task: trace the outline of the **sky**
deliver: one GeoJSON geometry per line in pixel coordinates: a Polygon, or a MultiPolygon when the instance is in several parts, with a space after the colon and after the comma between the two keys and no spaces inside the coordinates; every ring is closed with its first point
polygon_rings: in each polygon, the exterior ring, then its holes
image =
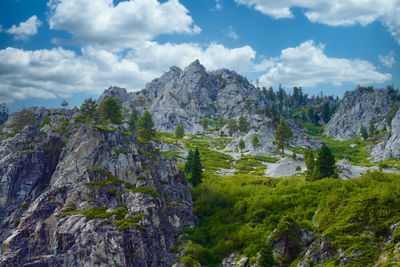
{"type": "Polygon", "coordinates": [[[354,89],[358,85],[382,88],[391,85],[400,88],[400,0],[190,0],[34,0],[0,0],[0,102],[6,102],[11,112],[32,106],[59,107],[64,98],[72,106],[79,106],[86,97],[98,97],[108,86],[119,86],[131,91],[141,90],[151,80],[160,76],[173,65],[184,68],[198,58],[209,72],[221,68],[228,68],[242,74],[255,84],[276,89],[280,85],[290,93],[294,86],[301,87],[305,93],[342,96],[345,91],[354,89]]]}

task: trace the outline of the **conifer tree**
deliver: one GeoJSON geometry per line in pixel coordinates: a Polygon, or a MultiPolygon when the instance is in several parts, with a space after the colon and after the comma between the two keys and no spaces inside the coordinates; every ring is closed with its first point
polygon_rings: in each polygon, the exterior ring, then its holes
{"type": "Polygon", "coordinates": [[[228,120],[228,124],[227,126],[229,130],[229,135],[232,136],[235,131],[236,133],[237,129],[237,123],[235,119],[233,118],[232,118],[228,120]]]}
{"type": "Polygon", "coordinates": [[[188,153],[187,157],[186,158],[186,162],[184,166],[184,171],[187,177],[189,177],[190,173],[191,173],[192,169],[193,153],[194,155],[193,150],[189,150],[188,153]]]}
{"type": "Polygon", "coordinates": [[[371,137],[375,135],[375,129],[374,124],[372,119],[369,124],[369,136],[371,136],[371,137]]]}
{"type": "Polygon", "coordinates": [[[251,140],[251,143],[254,149],[258,148],[260,145],[259,139],[257,134],[254,134],[251,140]]]}
{"type": "Polygon", "coordinates": [[[156,131],[154,128],[154,123],[152,119],[152,117],[149,111],[145,110],[143,116],[139,118],[136,125],[138,136],[146,141],[148,141],[156,137],[156,131]]]}
{"type": "Polygon", "coordinates": [[[129,124],[129,129],[132,133],[133,132],[136,130],[136,124],[139,118],[139,113],[135,107],[134,106],[130,115],[129,124]]]}
{"type": "Polygon", "coordinates": [[[242,116],[244,115],[240,116],[238,124],[238,128],[240,132],[240,136],[241,135],[244,133],[248,132],[249,130],[250,123],[246,120],[244,116],[242,116]]]}
{"type": "Polygon", "coordinates": [[[242,138],[241,138],[238,144],[238,146],[241,151],[245,149],[245,144],[242,138]]]}
{"type": "Polygon", "coordinates": [[[192,167],[191,174],[191,180],[192,184],[194,187],[200,184],[201,183],[202,175],[202,167],[200,158],[200,154],[198,149],[197,146],[193,155],[192,164],[191,169],[192,167]]]}
{"type": "Polygon", "coordinates": [[[312,174],[314,169],[315,163],[314,151],[310,149],[308,149],[304,151],[304,158],[306,166],[307,169],[306,174],[307,179],[311,179],[312,174]]]}
{"type": "Polygon", "coordinates": [[[368,134],[366,129],[364,125],[361,125],[360,129],[360,133],[365,141],[366,140],[368,139],[368,134]]]}
{"type": "Polygon", "coordinates": [[[317,180],[328,177],[332,177],[336,176],[335,171],[335,159],[327,145],[324,143],[320,149],[318,151],[317,160],[316,158],[314,169],[313,168],[312,180],[317,180]]]}
{"type": "Polygon", "coordinates": [[[268,241],[266,242],[265,242],[260,252],[260,258],[258,264],[259,267],[271,267],[275,266],[274,258],[273,255],[273,251],[271,245],[269,241],[268,241]]]}
{"type": "Polygon", "coordinates": [[[275,132],[275,136],[277,148],[280,149],[281,149],[283,156],[284,154],[284,147],[289,144],[289,139],[293,136],[293,132],[290,129],[285,123],[284,120],[281,120],[275,132]]]}
{"type": "Polygon", "coordinates": [[[115,98],[108,97],[110,98],[105,99],[100,105],[99,109],[100,117],[103,122],[106,122],[110,120],[111,122],[117,124],[121,124],[123,119],[122,112],[122,107],[115,98]]]}
{"type": "Polygon", "coordinates": [[[175,132],[174,132],[176,140],[179,139],[183,138],[185,134],[184,132],[184,128],[182,124],[178,124],[175,129],[175,132]]]}

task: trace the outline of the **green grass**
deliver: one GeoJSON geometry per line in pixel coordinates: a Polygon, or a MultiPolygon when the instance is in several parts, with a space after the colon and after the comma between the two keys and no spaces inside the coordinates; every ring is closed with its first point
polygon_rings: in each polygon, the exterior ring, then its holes
{"type": "Polygon", "coordinates": [[[97,173],[106,178],[106,179],[101,181],[91,182],[89,184],[95,187],[104,187],[110,185],[119,185],[123,182],[122,181],[118,179],[111,174],[107,172],[102,169],[98,169],[92,168],[94,169],[90,169],[90,173],[91,172],[97,173]]]}
{"type": "Polygon", "coordinates": [[[341,246],[349,256],[352,250],[362,250],[361,256],[352,258],[355,265],[373,265],[380,252],[382,241],[391,224],[400,221],[400,175],[386,174],[378,172],[371,172],[357,179],[344,180],[329,178],[311,182],[306,181],[304,177],[266,178],[253,175],[237,175],[222,177],[209,175],[205,177],[203,183],[192,190],[194,201],[194,211],[201,221],[198,227],[185,230],[193,244],[191,255],[203,265],[208,266],[218,266],[224,256],[231,252],[238,251],[250,258],[254,258],[271,232],[276,228],[282,217],[289,215],[295,224],[309,230],[316,230],[316,236],[326,236],[333,247],[337,249],[341,246]]]}
{"type": "Polygon", "coordinates": [[[209,139],[205,138],[199,139],[185,139],[184,141],[187,149],[191,149],[193,150],[198,146],[201,158],[201,162],[206,171],[218,170],[222,168],[227,169],[231,168],[231,165],[233,161],[232,157],[221,152],[213,150],[216,146],[221,145],[220,141],[227,138],[220,139],[217,141],[211,141],[214,139],[209,139]]]}
{"type": "Polygon", "coordinates": [[[368,159],[371,155],[366,150],[367,147],[371,145],[376,144],[377,141],[369,140],[363,140],[359,137],[346,141],[336,141],[329,138],[325,138],[323,139],[327,144],[330,149],[336,160],[340,160],[346,158],[352,163],[359,165],[372,166],[368,159]],[[353,148],[350,147],[351,144],[357,144],[357,146],[353,148]]]}
{"type": "Polygon", "coordinates": [[[133,226],[142,228],[138,223],[143,217],[148,215],[149,214],[142,213],[140,214],[135,216],[131,218],[126,218],[114,220],[114,225],[116,225],[118,230],[126,230],[133,226]]]}

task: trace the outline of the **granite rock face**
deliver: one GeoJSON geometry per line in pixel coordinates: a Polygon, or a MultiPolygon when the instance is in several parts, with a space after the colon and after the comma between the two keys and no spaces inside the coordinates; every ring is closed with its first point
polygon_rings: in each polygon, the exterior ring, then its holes
{"type": "MultiPolygon", "coordinates": [[[[47,125],[26,127],[23,131],[2,141],[0,167],[0,214],[2,218],[0,228],[1,266],[172,266],[178,258],[177,239],[182,228],[193,226],[197,220],[192,213],[192,200],[183,172],[178,169],[176,162],[159,154],[151,144],[142,144],[121,126],[68,125],[69,133],[53,132],[58,126],[58,114],[47,125]]],[[[63,119],[68,121],[72,117],[65,114],[63,119]]]]}
{"type": "Polygon", "coordinates": [[[145,108],[152,114],[156,129],[160,131],[167,131],[172,132],[179,123],[183,124],[186,133],[193,133],[204,132],[200,124],[203,117],[217,120],[221,115],[225,118],[238,117],[242,115],[250,118],[256,111],[265,109],[265,98],[260,90],[256,88],[251,84],[242,76],[232,71],[224,69],[213,72],[207,72],[197,59],[183,70],[177,67],[171,67],[170,70],[160,77],[148,83],[142,91],[130,93],[127,93],[125,89],[114,87],[108,88],[100,98],[100,101],[106,97],[111,96],[119,97],[123,101],[123,106],[129,109],[136,108],[142,113],[145,108]]]}
{"type": "Polygon", "coordinates": [[[400,156],[400,109],[396,114],[391,123],[392,128],[391,129],[391,133],[390,138],[386,141],[384,141],[374,147],[371,153],[371,157],[373,158],[373,161],[377,162],[389,159],[389,158],[398,157],[400,156]]]}
{"type": "Polygon", "coordinates": [[[325,127],[325,134],[332,137],[336,140],[348,140],[360,136],[360,130],[362,124],[368,129],[370,123],[372,120],[375,129],[382,129],[386,126],[386,118],[390,110],[396,102],[390,95],[387,90],[379,89],[373,91],[356,89],[355,91],[346,92],[342,100],[338,109],[325,127]]]}

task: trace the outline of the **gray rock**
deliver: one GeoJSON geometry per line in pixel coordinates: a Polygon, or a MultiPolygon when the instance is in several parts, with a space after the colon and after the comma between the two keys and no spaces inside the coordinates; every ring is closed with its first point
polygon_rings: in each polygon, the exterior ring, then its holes
{"type": "MultiPolygon", "coordinates": [[[[1,255],[0,266],[20,265],[41,266],[172,266],[176,261],[176,238],[183,228],[194,226],[196,219],[192,213],[192,200],[184,175],[178,168],[175,161],[158,154],[151,144],[144,146],[137,142],[134,136],[123,133],[123,128],[106,131],[89,126],[82,125],[78,128],[72,127],[68,142],[62,147],[60,138],[52,135],[38,134],[38,128],[28,127],[14,137],[3,141],[0,165],[2,202],[0,210],[3,219],[0,228],[1,255]],[[25,149],[28,143],[32,148],[54,147],[56,151],[46,152],[13,153],[21,149],[25,149]],[[105,210],[110,213],[118,209],[126,210],[125,217],[105,215],[105,210]],[[87,211],[93,211],[92,217],[84,216],[87,211]],[[142,216],[134,221],[128,221],[136,216],[142,216]],[[126,225],[118,230],[119,222],[126,225]]],[[[48,130],[56,124],[57,119],[52,119],[48,130]]]]}
{"type": "Polygon", "coordinates": [[[361,124],[368,128],[373,117],[377,120],[374,124],[375,129],[383,129],[386,125],[386,118],[390,110],[395,103],[389,94],[387,90],[379,89],[372,91],[358,89],[354,91],[346,92],[342,100],[341,100],[339,108],[325,127],[325,134],[332,137],[336,140],[348,140],[360,136],[360,132],[361,124]]]}
{"type": "Polygon", "coordinates": [[[377,162],[387,160],[387,159],[400,156],[400,110],[399,110],[393,119],[391,124],[392,126],[390,139],[377,145],[372,149],[371,156],[374,162],[377,162]]]}

